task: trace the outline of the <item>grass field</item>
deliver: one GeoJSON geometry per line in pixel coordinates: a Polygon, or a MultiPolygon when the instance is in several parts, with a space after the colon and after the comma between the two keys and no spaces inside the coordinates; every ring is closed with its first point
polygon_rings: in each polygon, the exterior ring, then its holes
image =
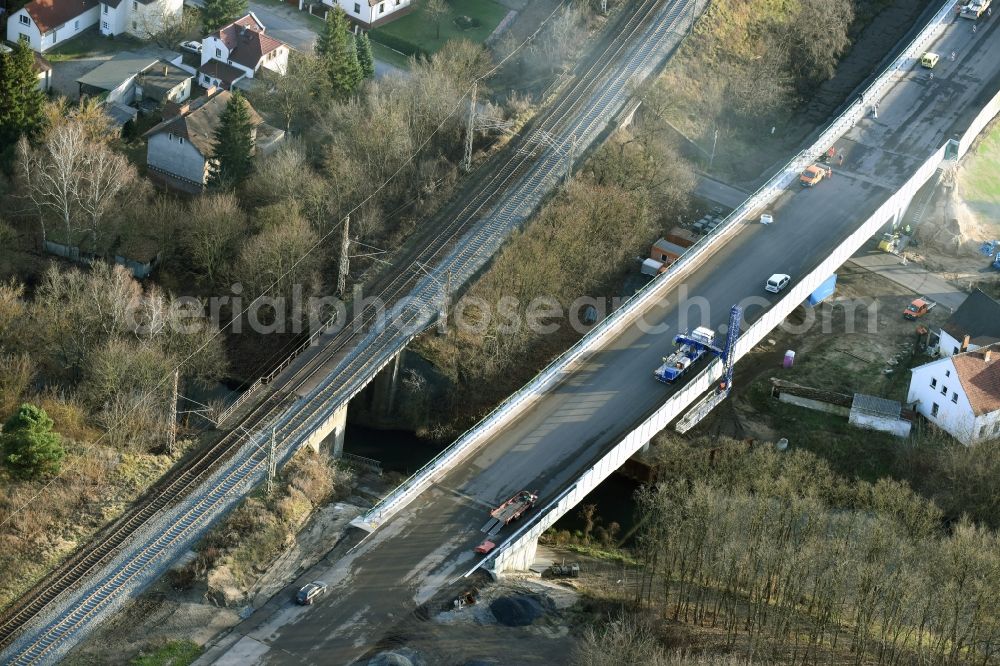
{"type": "Polygon", "coordinates": [[[418,4],[410,14],[371,31],[373,41],[381,41],[390,45],[397,40],[411,45],[415,51],[420,51],[430,54],[440,49],[448,40],[462,38],[481,43],[489,36],[505,16],[508,10],[492,0],[450,0],[447,5],[451,11],[440,19],[440,29],[425,15],[425,3],[418,4]],[[462,30],[454,20],[461,16],[466,16],[478,22],[477,26],[462,30]]]}
{"type": "Polygon", "coordinates": [[[44,57],[51,62],[57,62],[77,59],[81,57],[99,54],[105,54],[112,55],[119,52],[144,48],[145,44],[137,39],[124,35],[120,35],[114,38],[104,36],[95,28],[81,34],[50,50],[45,52],[44,57]]]}
{"type": "Polygon", "coordinates": [[[974,154],[967,159],[962,170],[962,193],[967,202],[974,205],[987,205],[1000,206],[1000,140],[1000,124],[995,124],[976,149],[974,154]]]}

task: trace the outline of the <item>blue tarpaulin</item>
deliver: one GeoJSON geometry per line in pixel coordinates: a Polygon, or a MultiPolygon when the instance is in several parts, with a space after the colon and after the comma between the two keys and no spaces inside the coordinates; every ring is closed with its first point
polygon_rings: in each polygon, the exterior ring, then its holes
{"type": "Polygon", "coordinates": [[[835,292],[837,280],[836,274],[834,274],[820,285],[807,299],[808,305],[815,306],[830,297],[835,292]]]}

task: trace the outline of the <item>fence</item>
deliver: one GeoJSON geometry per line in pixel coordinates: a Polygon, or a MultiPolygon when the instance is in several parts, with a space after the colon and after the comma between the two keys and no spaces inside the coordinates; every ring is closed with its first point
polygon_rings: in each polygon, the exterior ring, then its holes
{"type": "MultiPolygon", "coordinates": [[[[952,17],[953,0],[948,0],[904,51],[859,97],[859,104],[853,105],[825,129],[814,144],[793,157],[783,168],[727,217],[724,222],[694,245],[672,266],[671,271],[650,282],[570,349],[551,363],[480,422],[408,479],[371,510],[353,522],[357,526],[371,531],[406,505],[438,475],[449,468],[487,439],[490,434],[515,417],[537,397],[559,382],[575,363],[613,337],[643,309],[661,299],[698,265],[714,252],[758,211],[775,198],[786,186],[797,178],[802,169],[820,156],[864,115],[869,104],[877,100],[899,72],[915,63],[923,49],[952,17]]],[[[793,292],[798,293],[801,282],[793,292]]],[[[813,287],[799,301],[804,300],[813,287]]]]}

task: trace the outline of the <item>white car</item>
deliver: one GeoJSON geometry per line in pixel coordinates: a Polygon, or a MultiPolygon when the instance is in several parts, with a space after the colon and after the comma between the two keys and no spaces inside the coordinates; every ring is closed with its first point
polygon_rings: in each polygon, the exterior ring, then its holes
{"type": "Polygon", "coordinates": [[[765,290],[773,293],[777,293],[784,289],[790,280],[790,276],[786,274],[773,274],[767,281],[765,285],[765,290]]]}
{"type": "Polygon", "coordinates": [[[296,596],[296,602],[300,605],[310,605],[320,596],[325,593],[328,587],[326,583],[322,581],[314,581],[307,584],[300,589],[296,596]]]}
{"type": "Polygon", "coordinates": [[[200,54],[202,50],[202,43],[194,40],[189,41],[181,42],[179,46],[185,50],[193,53],[200,54]]]}

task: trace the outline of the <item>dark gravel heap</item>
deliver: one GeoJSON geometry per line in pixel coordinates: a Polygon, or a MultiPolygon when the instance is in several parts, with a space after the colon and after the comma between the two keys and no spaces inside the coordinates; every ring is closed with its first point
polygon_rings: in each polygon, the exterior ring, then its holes
{"type": "Polygon", "coordinates": [[[532,624],[534,620],[542,616],[546,611],[538,599],[530,596],[520,595],[513,595],[498,598],[490,604],[490,609],[500,624],[507,626],[527,626],[532,624]]]}

